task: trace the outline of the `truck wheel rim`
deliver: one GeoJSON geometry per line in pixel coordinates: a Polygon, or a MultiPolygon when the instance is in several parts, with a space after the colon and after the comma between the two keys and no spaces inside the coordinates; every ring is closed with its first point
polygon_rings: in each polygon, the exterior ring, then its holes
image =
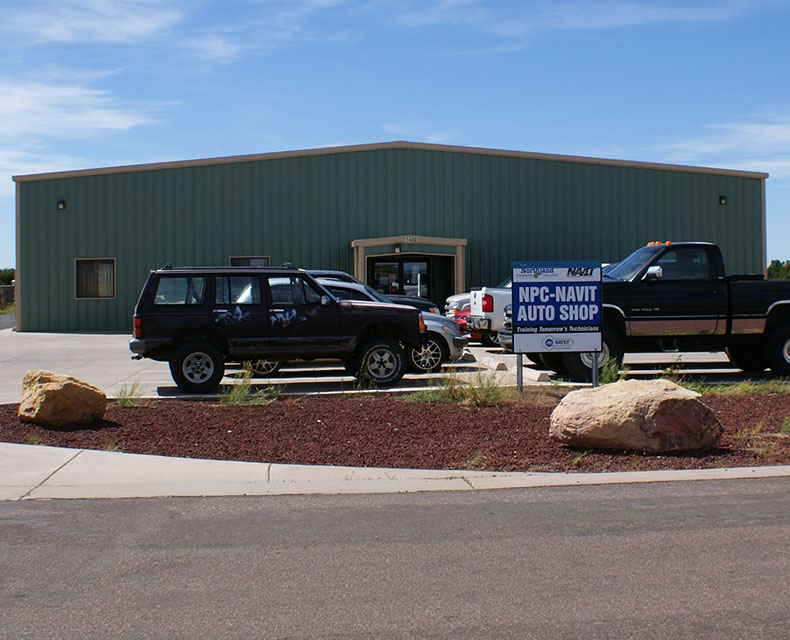
{"type": "Polygon", "coordinates": [[[397,364],[395,356],[389,349],[383,348],[379,348],[368,354],[366,361],[366,369],[370,376],[375,379],[385,379],[397,370],[397,364]]]}
{"type": "Polygon", "coordinates": [[[191,354],[185,359],[182,367],[182,371],[185,377],[189,382],[197,384],[204,382],[210,378],[214,371],[214,365],[213,361],[207,354],[200,352],[196,352],[191,354]]]}
{"type": "MultiPolygon", "coordinates": [[[[598,368],[601,368],[609,357],[609,350],[607,345],[603,343],[601,352],[597,353],[597,364],[598,368]]],[[[591,369],[593,359],[590,353],[584,352],[579,354],[580,362],[586,367],[591,369]]]]}
{"type": "Polygon", "coordinates": [[[415,366],[426,371],[432,369],[441,363],[441,347],[435,341],[430,340],[419,349],[414,350],[412,359],[415,366]]]}
{"type": "Polygon", "coordinates": [[[784,344],[782,351],[782,355],[786,363],[790,364],[790,339],[787,339],[784,344]]]}

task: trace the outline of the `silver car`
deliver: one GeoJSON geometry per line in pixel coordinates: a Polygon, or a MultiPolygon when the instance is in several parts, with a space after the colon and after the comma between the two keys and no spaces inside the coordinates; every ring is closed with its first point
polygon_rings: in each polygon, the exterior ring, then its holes
{"type": "MultiPolygon", "coordinates": [[[[426,324],[426,337],[420,349],[412,348],[407,353],[410,370],[423,373],[439,371],[443,362],[456,360],[460,358],[469,339],[461,333],[457,325],[451,318],[434,313],[420,312],[426,324]]],[[[339,299],[363,300],[386,304],[393,304],[373,288],[367,285],[318,277],[317,282],[339,299]]]]}

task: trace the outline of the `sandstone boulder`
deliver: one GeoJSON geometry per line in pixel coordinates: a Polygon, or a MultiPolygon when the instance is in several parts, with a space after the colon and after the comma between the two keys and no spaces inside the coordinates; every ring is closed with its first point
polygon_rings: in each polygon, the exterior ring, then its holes
{"type": "Polygon", "coordinates": [[[99,388],[69,376],[43,370],[31,370],[26,373],[23,379],[22,398],[18,411],[18,416],[22,422],[30,422],[49,427],[62,427],[70,424],[103,420],[107,403],[106,396],[99,388]]]}
{"type": "Polygon", "coordinates": [[[566,395],[551,414],[549,435],[552,439],[570,446],[630,450],[653,453],[701,449],[717,444],[723,433],[723,429],[715,414],[698,393],[686,389],[666,380],[622,380],[615,383],[589,389],[576,390],[566,395]]]}

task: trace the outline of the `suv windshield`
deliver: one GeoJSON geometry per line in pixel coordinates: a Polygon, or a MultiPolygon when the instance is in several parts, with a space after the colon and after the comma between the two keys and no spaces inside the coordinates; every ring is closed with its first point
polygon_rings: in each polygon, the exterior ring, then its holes
{"type": "Polygon", "coordinates": [[[602,275],[604,278],[623,281],[630,281],[652,258],[655,254],[663,248],[662,246],[646,246],[637,250],[618,263],[610,270],[602,275]]]}

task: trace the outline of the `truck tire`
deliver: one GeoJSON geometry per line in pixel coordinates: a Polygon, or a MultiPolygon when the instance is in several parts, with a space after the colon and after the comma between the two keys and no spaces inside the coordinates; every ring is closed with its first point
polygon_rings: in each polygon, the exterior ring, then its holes
{"type": "MultiPolygon", "coordinates": [[[[576,381],[590,381],[592,376],[591,369],[593,358],[589,353],[567,353],[562,356],[563,362],[571,378],[576,381]]],[[[599,372],[608,359],[614,359],[619,362],[623,359],[623,349],[622,342],[617,334],[610,330],[604,327],[601,331],[602,350],[598,355],[597,359],[599,372]]]]}
{"type": "Polygon", "coordinates": [[[442,365],[449,357],[447,347],[445,341],[438,335],[434,333],[427,333],[423,343],[420,348],[410,348],[408,352],[408,367],[410,371],[421,373],[431,373],[439,371],[442,365]]]}
{"type": "Polygon", "coordinates": [[[204,393],[214,390],[219,384],[224,374],[225,365],[222,355],[218,349],[206,342],[191,342],[178,349],[169,361],[171,375],[176,384],[183,390],[189,393],[204,393]]]}
{"type": "Polygon", "coordinates": [[[500,346],[497,333],[489,331],[482,331],[481,334],[481,341],[484,346],[489,347],[498,347],[500,346]]]}
{"type": "Polygon", "coordinates": [[[790,375],[790,325],[784,325],[773,330],[768,336],[765,342],[763,354],[765,362],[774,374],[782,376],[790,375]]]}
{"type": "Polygon", "coordinates": [[[532,368],[539,369],[546,369],[547,367],[543,362],[541,356],[543,354],[537,353],[527,353],[523,354],[534,364],[532,368]]]}
{"type": "Polygon", "coordinates": [[[758,373],[763,371],[766,367],[765,362],[761,348],[737,347],[727,347],[725,351],[732,365],[746,372],[758,373]]]}
{"type": "Polygon", "coordinates": [[[544,368],[550,371],[553,371],[561,375],[567,373],[567,370],[563,361],[561,354],[551,353],[543,353],[539,355],[539,359],[544,368]]]}
{"type": "Polygon", "coordinates": [[[357,361],[357,376],[361,382],[369,382],[376,386],[391,386],[400,381],[406,370],[406,355],[402,347],[393,340],[385,338],[376,338],[365,344],[358,354],[357,361]]]}

